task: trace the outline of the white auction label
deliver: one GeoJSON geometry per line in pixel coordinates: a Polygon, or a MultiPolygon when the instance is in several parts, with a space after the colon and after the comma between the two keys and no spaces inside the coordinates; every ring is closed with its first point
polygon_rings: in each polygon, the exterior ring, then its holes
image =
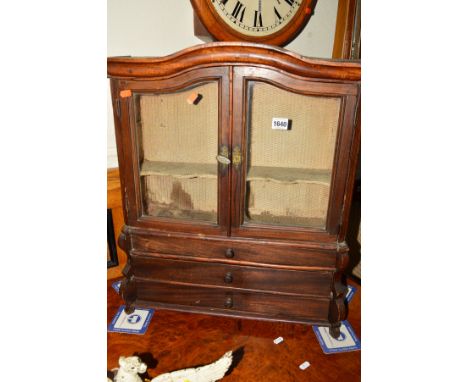
{"type": "Polygon", "coordinates": [[[279,337],[277,338],[273,341],[275,344],[279,344],[279,343],[283,342],[284,338],[283,340],[283,337],[279,337]]]}
{"type": "Polygon", "coordinates": [[[285,118],[280,118],[274,117],[272,120],[272,129],[279,130],[288,130],[289,128],[289,119],[285,118]]]}

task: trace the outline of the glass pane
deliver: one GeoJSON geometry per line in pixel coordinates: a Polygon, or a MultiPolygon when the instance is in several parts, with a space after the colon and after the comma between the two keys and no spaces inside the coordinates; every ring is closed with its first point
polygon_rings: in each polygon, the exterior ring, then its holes
{"type": "Polygon", "coordinates": [[[287,226],[309,227],[325,229],[330,191],[331,175],[341,103],[340,98],[301,95],[287,91],[265,83],[251,82],[249,88],[249,102],[248,155],[246,185],[245,222],[287,226]]]}
{"type": "Polygon", "coordinates": [[[135,97],[135,102],[139,135],[140,171],[144,210],[146,215],[168,218],[188,220],[199,220],[217,223],[218,188],[216,159],[218,143],[218,82],[210,82],[177,92],[161,94],[140,94],[135,97]]]}

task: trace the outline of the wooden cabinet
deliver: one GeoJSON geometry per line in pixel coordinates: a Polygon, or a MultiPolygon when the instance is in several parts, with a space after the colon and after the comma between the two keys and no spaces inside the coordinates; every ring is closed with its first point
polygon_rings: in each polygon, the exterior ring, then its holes
{"type": "Polygon", "coordinates": [[[108,72],[111,82],[125,222],[119,243],[129,256],[121,291],[129,312],[136,304],[232,316],[328,325],[337,337],[340,321],[346,317],[345,294],[342,272],[346,265],[348,248],[344,242],[359,139],[359,126],[355,124],[359,110],[360,64],[307,59],[279,48],[245,43],[212,43],[191,48],[164,58],[108,58],[108,72]]]}

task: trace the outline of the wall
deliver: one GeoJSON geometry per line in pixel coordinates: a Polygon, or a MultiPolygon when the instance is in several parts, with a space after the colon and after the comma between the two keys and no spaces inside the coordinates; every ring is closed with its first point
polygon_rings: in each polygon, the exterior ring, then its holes
{"type": "MultiPolygon", "coordinates": [[[[169,54],[190,46],[202,43],[193,33],[193,11],[189,0],[172,0],[169,6],[167,1],[159,0],[107,0],[107,7],[107,52],[108,56],[128,55],[137,56],[160,56],[169,54]]],[[[319,0],[316,9],[309,23],[298,37],[285,48],[305,56],[329,58],[332,54],[337,10],[338,0],[319,0]]],[[[112,108],[109,90],[108,109],[107,148],[108,168],[118,167],[115,143],[112,108]]]]}

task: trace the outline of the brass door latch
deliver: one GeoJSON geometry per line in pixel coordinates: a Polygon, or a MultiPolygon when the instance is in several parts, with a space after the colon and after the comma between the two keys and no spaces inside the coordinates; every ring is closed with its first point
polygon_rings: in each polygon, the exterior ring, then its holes
{"type": "MultiPolygon", "coordinates": [[[[223,169],[227,168],[228,165],[231,164],[231,160],[229,158],[229,151],[227,146],[223,144],[220,148],[219,153],[216,157],[217,161],[223,166],[223,169]]],[[[233,151],[232,154],[232,162],[236,170],[239,170],[239,167],[242,162],[242,157],[241,150],[239,146],[236,146],[233,151]]]]}
{"type": "Polygon", "coordinates": [[[233,162],[233,164],[236,170],[239,170],[239,167],[242,161],[242,155],[241,150],[239,146],[236,146],[233,150],[232,156],[233,162]]]}
{"type": "Polygon", "coordinates": [[[229,154],[228,147],[225,145],[220,146],[219,155],[216,156],[217,161],[221,164],[225,166],[222,167],[229,165],[231,162],[231,160],[229,158],[229,154]]]}

